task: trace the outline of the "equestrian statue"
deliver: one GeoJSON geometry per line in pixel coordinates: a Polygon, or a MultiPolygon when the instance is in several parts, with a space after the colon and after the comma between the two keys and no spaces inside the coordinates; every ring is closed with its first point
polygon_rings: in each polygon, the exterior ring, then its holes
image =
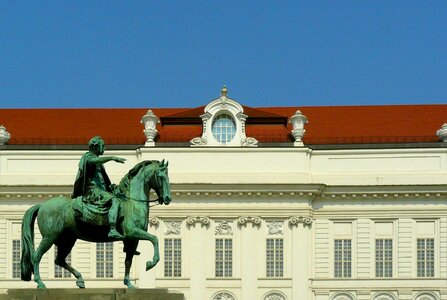
{"type": "Polygon", "coordinates": [[[84,288],[85,284],[80,272],[67,263],[66,259],[77,239],[93,242],[106,242],[123,241],[125,256],[125,271],[124,284],[130,288],[134,287],[130,281],[129,275],[133,257],[140,254],[136,249],[140,240],[147,240],[151,242],[154,248],[153,260],[146,262],[146,271],[151,269],[160,261],[158,238],[147,232],[150,202],[156,202],[167,205],[171,200],[171,195],[168,174],[168,162],[152,160],[140,162],[129,171],[122,179],[118,185],[112,184],[102,164],[112,161],[119,163],[124,163],[126,159],[113,156],[101,156],[104,152],[105,144],[101,137],[97,136],[91,139],[89,143],[89,150],[80,159],[78,172],[75,182],[72,197],[55,197],[41,204],[35,205],[27,210],[22,220],[22,231],[21,280],[30,281],[33,273],[38,288],[46,288],[39,274],[39,264],[43,255],[55,244],[58,248],[55,264],[71,272],[76,278],[76,285],[80,288],[84,288]],[[38,248],[34,250],[34,224],[36,219],[42,238],[38,248]],[[158,199],[150,201],[149,196],[151,188],[157,194],[158,199]]]}

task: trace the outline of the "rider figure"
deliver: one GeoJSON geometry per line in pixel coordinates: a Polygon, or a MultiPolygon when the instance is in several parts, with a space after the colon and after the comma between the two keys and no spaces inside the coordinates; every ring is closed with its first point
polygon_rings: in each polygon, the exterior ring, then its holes
{"type": "Polygon", "coordinates": [[[107,175],[103,164],[112,161],[120,163],[124,163],[126,159],[113,156],[104,156],[100,157],[104,152],[105,144],[101,137],[95,135],[89,142],[89,151],[83,155],[79,163],[79,168],[74,187],[72,198],[83,196],[94,203],[99,206],[110,206],[108,214],[108,218],[110,226],[108,237],[115,238],[124,238],[116,229],[116,225],[118,216],[119,201],[113,194],[114,186],[107,175]]]}

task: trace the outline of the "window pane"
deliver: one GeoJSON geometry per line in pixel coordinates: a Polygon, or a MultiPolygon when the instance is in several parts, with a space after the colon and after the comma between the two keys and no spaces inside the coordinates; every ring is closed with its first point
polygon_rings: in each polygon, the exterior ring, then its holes
{"type": "Polygon", "coordinates": [[[434,277],[434,239],[417,239],[417,277],[434,277]]]}
{"type": "Polygon", "coordinates": [[[283,243],[283,239],[277,238],[279,239],[266,239],[266,277],[284,277],[284,260],[283,243]]]}
{"type": "Polygon", "coordinates": [[[21,276],[20,263],[21,241],[19,240],[12,240],[12,277],[15,278],[20,278],[21,276]]]}
{"type": "Polygon", "coordinates": [[[165,277],[181,277],[181,239],[177,238],[165,239],[164,242],[165,247],[164,254],[164,273],[165,277]]]}
{"type": "Polygon", "coordinates": [[[351,239],[335,239],[334,242],[334,277],[351,277],[351,239]]]}
{"type": "Polygon", "coordinates": [[[215,242],[216,253],[215,254],[215,277],[232,277],[232,239],[216,239],[215,242]]]}
{"type": "Polygon", "coordinates": [[[96,276],[99,278],[113,278],[113,245],[112,241],[107,243],[96,243],[96,276]]]}
{"type": "Polygon", "coordinates": [[[376,247],[375,252],[376,250],[375,258],[376,256],[376,277],[392,277],[392,239],[376,239],[376,247]]]}
{"type": "Polygon", "coordinates": [[[214,121],[212,125],[212,131],[214,138],[218,141],[222,143],[228,143],[234,138],[236,130],[236,126],[232,117],[226,114],[222,114],[218,116],[217,116],[214,121]]]}

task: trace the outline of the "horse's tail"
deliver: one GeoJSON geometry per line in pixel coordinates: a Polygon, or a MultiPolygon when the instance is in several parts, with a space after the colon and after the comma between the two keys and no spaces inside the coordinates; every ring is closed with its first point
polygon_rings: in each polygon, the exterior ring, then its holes
{"type": "Polygon", "coordinates": [[[22,252],[20,266],[21,264],[21,279],[25,281],[30,281],[33,270],[32,256],[34,252],[34,223],[37,216],[37,213],[41,205],[37,204],[27,210],[23,218],[22,223],[22,231],[21,236],[22,252]]]}

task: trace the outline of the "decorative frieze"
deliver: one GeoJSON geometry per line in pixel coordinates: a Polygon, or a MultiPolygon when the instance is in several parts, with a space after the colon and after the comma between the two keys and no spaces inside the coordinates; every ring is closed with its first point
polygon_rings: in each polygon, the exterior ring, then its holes
{"type": "Polygon", "coordinates": [[[217,224],[215,228],[215,235],[231,235],[233,234],[233,230],[231,224],[227,221],[217,221],[216,224],[217,224]]]}
{"type": "Polygon", "coordinates": [[[252,216],[247,216],[245,217],[239,217],[238,220],[238,224],[241,225],[245,225],[249,223],[252,223],[253,226],[260,226],[261,222],[261,218],[252,216]]]}
{"type": "Polygon", "coordinates": [[[186,221],[187,225],[192,226],[196,224],[197,223],[201,224],[202,228],[203,226],[208,227],[210,223],[210,221],[209,217],[198,216],[196,217],[188,217],[186,221]]]}
{"type": "Polygon", "coordinates": [[[304,225],[308,225],[309,227],[312,223],[312,218],[310,217],[300,216],[296,216],[294,217],[290,217],[289,220],[289,224],[292,226],[296,226],[300,223],[302,223],[304,225]]]}
{"type": "Polygon", "coordinates": [[[280,221],[267,221],[266,223],[267,229],[267,233],[270,235],[283,235],[283,228],[284,222],[280,221]]]}
{"type": "Polygon", "coordinates": [[[166,221],[164,222],[165,230],[165,235],[180,235],[181,233],[181,221],[166,221]]]}

